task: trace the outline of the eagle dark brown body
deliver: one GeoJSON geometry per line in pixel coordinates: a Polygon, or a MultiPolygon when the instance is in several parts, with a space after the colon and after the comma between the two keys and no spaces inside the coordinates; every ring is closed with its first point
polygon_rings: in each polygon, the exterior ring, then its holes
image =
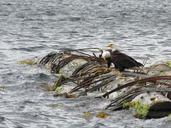
{"type": "Polygon", "coordinates": [[[143,64],[140,64],[142,63],[136,61],[136,60],[129,56],[125,54],[120,52],[121,51],[116,50],[114,51],[110,50],[106,50],[110,53],[110,56],[107,56],[105,59],[107,62],[108,67],[110,67],[112,63],[116,66],[114,67],[120,71],[125,71],[123,70],[128,69],[130,68],[143,66],[143,64]]]}

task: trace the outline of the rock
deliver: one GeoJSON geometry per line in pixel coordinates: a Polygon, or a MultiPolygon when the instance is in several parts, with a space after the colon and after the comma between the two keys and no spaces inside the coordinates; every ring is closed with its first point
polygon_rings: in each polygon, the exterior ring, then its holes
{"type": "Polygon", "coordinates": [[[73,60],[66,65],[64,67],[60,69],[59,74],[61,74],[65,76],[66,77],[70,77],[75,70],[80,66],[86,63],[87,63],[87,61],[83,59],[75,59],[73,60]]]}
{"type": "Polygon", "coordinates": [[[160,118],[166,116],[168,116],[171,112],[171,100],[159,93],[155,92],[150,92],[148,93],[144,93],[139,95],[133,99],[130,103],[129,107],[133,109],[134,111],[134,115],[139,118],[160,118]]]}
{"type": "Polygon", "coordinates": [[[160,75],[164,72],[171,71],[171,68],[166,64],[156,64],[158,65],[153,65],[145,69],[148,75],[151,76],[155,76],[160,75]]]}
{"type": "MultiPolygon", "coordinates": [[[[91,54],[82,54],[82,50],[76,53],[72,53],[72,49],[68,53],[64,52],[60,53],[51,53],[46,56],[40,61],[40,65],[48,66],[53,73],[58,74],[57,80],[52,88],[52,90],[56,92],[55,96],[62,96],[68,98],[76,98],[80,96],[100,97],[109,98],[111,99],[111,103],[105,109],[111,108],[111,110],[116,110],[123,109],[123,105],[125,108],[126,106],[133,110],[135,116],[139,118],[158,118],[162,117],[167,116],[171,113],[171,92],[170,88],[171,82],[171,63],[170,61],[164,64],[159,64],[148,67],[142,68],[140,73],[136,73],[134,69],[133,72],[127,71],[121,72],[117,71],[114,67],[110,68],[107,68],[106,63],[103,59],[91,54]],[[162,91],[160,87],[162,87],[162,91]]],[[[105,118],[109,116],[104,113],[98,113],[95,117],[101,118],[105,118]]],[[[85,113],[85,115],[89,117],[90,113],[85,113]]]]}

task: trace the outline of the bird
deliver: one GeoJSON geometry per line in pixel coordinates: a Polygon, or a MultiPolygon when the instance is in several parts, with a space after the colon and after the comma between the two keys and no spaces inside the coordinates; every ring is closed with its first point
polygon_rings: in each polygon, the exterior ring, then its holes
{"type": "Polygon", "coordinates": [[[123,53],[118,50],[116,44],[114,47],[114,44],[110,42],[107,47],[107,49],[103,50],[101,50],[101,55],[100,53],[99,57],[104,59],[107,63],[107,67],[110,68],[111,64],[114,64],[115,68],[121,72],[125,70],[125,69],[129,69],[135,67],[142,67],[143,65],[143,64],[137,61],[131,57],[129,56],[124,53],[123,53]]]}

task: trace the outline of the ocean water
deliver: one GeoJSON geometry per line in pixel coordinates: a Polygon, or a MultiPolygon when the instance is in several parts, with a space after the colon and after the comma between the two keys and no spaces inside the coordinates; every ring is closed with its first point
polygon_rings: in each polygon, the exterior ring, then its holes
{"type": "Polygon", "coordinates": [[[16,62],[23,59],[31,58],[36,56],[41,57],[52,51],[56,51],[61,48],[105,47],[111,39],[113,40],[120,50],[132,56],[141,62],[146,61],[147,65],[167,60],[171,60],[171,0],[94,0],[11,0],[0,0],[0,128],[39,128],[125,128],[171,128],[171,121],[167,117],[159,119],[142,120],[134,118],[132,114],[128,111],[116,111],[118,112],[107,111],[111,117],[104,119],[96,118],[95,114],[100,111],[104,111],[103,109],[109,102],[107,99],[101,100],[85,97],[76,99],[67,99],[60,97],[53,97],[53,92],[48,92],[43,89],[42,85],[50,84],[54,81],[55,77],[44,69],[34,66],[21,65],[16,62]],[[82,113],[89,111],[94,114],[91,119],[85,119],[82,113]]]}

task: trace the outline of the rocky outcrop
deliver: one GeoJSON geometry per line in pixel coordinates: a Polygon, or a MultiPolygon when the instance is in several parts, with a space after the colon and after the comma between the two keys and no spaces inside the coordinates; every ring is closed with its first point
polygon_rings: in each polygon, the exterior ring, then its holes
{"type": "Polygon", "coordinates": [[[166,116],[171,113],[171,70],[170,63],[164,63],[148,67],[144,67],[133,69],[127,71],[121,72],[117,71],[114,67],[108,69],[104,60],[98,57],[98,54],[100,54],[100,50],[97,48],[78,49],[76,50],[68,49],[63,50],[58,53],[51,53],[44,57],[40,60],[39,65],[43,66],[48,67],[52,73],[58,74],[57,80],[52,87],[52,90],[56,92],[55,96],[64,96],[68,98],[76,98],[82,96],[93,96],[97,98],[107,98],[111,99],[111,103],[105,108],[107,109],[116,110],[128,108],[133,110],[135,117],[142,118],[157,118],[166,116]]]}

